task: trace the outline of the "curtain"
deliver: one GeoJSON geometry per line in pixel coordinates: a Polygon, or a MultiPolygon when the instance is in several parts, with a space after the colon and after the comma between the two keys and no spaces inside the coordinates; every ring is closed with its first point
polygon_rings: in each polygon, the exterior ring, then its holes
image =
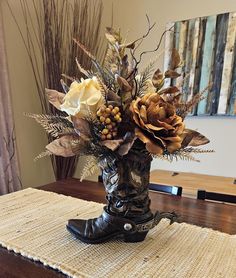
{"type": "Polygon", "coordinates": [[[0,11],[0,195],[16,191],[22,188],[22,186],[19,177],[19,171],[16,152],[15,139],[14,129],[13,114],[11,104],[10,91],[7,68],[6,53],[4,41],[3,23],[1,9],[0,11]]]}

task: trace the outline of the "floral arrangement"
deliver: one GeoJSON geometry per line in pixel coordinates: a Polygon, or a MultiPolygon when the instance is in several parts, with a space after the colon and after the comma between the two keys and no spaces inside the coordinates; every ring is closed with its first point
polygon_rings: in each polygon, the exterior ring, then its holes
{"type": "Polygon", "coordinates": [[[191,100],[186,101],[182,100],[180,91],[175,85],[165,87],[165,80],[171,78],[173,84],[175,84],[175,78],[179,77],[178,68],[182,65],[177,50],[173,49],[171,59],[170,68],[163,73],[158,69],[154,71],[155,60],[140,72],[139,67],[142,57],[147,52],[142,52],[137,59],[135,55],[136,51],[146,35],[130,43],[125,43],[122,39],[120,32],[108,27],[105,34],[108,42],[107,50],[103,65],[102,66],[80,41],[74,40],[77,45],[85,52],[92,61],[94,70],[84,69],[76,59],[77,65],[84,78],[80,80],[74,78],[70,78],[72,82],[69,87],[63,82],[64,92],[46,89],[46,92],[49,102],[59,110],[64,112],[65,116],[39,115],[33,114],[29,115],[42,125],[45,129],[55,140],[46,146],[46,151],[37,157],[53,154],[66,157],[77,155],[87,155],[94,157],[88,161],[85,175],[92,172],[93,167],[97,165],[100,159],[107,156],[122,157],[128,154],[135,142],[140,142],[143,147],[142,151],[148,152],[153,157],[171,160],[176,158],[195,160],[193,153],[211,152],[195,147],[208,143],[208,139],[197,131],[186,128],[184,122],[185,117],[198,101],[202,99],[203,92],[196,93],[191,100]]]}

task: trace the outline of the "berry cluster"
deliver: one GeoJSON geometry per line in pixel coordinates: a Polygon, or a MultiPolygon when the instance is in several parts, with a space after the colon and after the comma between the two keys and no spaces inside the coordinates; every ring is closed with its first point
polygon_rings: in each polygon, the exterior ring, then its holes
{"type": "Polygon", "coordinates": [[[104,128],[101,131],[101,139],[103,140],[107,140],[114,139],[117,135],[117,125],[122,121],[121,114],[119,107],[113,107],[112,105],[106,106],[104,105],[100,107],[101,108],[97,111],[97,115],[104,128]]]}

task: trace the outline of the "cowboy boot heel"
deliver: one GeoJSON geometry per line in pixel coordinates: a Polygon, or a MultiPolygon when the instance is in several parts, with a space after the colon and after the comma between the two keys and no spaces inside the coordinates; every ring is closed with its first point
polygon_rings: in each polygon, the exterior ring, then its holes
{"type": "Polygon", "coordinates": [[[129,243],[134,242],[132,243],[136,242],[140,242],[144,240],[148,232],[148,231],[144,232],[138,232],[131,234],[125,234],[124,237],[124,241],[127,242],[131,242],[129,243]]]}

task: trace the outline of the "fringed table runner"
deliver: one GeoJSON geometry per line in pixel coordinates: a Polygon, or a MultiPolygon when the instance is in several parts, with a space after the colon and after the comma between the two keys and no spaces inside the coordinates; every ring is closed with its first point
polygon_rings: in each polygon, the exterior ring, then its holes
{"type": "Polygon", "coordinates": [[[124,277],[147,278],[151,277],[162,278],[180,277],[213,278],[221,277],[236,278],[236,236],[230,235],[184,223],[169,225],[167,220],[162,220],[160,224],[150,231],[145,241],[138,243],[125,243],[121,241],[114,241],[103,244],[93,245],[84,244],[74,238],[65,228],[68,218],[90,218],[100,215],[103,205],[36,189],[27,189],[0,197],[0,244],[8,249],[34,260],[39,261],[72,277],[110,277],[115,278],[124,277]]]}

